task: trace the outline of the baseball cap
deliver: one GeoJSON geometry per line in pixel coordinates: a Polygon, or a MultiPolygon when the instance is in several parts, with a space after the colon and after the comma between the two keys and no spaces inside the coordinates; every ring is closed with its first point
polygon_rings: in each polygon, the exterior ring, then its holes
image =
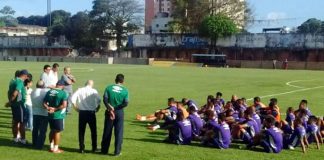
{"type": "Polygon", "coordinates": [[[65,85],[65,82],[63,80],[59,80],[56,84],[57,85],[61,85],[59,86],[65,85]]]}
{"type": "Polygon", "coordinates": [[[20,75],[28,75],[29,74],[27,70],[23,69],[25,70],[21,70],[20,73],[20,75]]]}

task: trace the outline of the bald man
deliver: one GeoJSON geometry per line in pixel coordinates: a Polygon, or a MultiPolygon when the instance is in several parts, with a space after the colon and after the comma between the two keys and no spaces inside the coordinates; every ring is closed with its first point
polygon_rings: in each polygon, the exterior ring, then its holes
{"type": "Polygon", "coordinates": [[[100,98],[96,89],[92,89],[94,84],[93,80],[88,80],[85,85],[85,87],[79,88],[72,96],[71,100],[74,107],[79,113],[79,150],[80,153],[84,153],[85,148],[84,141],[84,137],[85,133],[86,125],[88,122],[91,131],[92,147],[92,152],[95,152],[97,149],[97,132],[96,121],[96,117],[95,113],[99,110],[100,106],[100,98]]]}

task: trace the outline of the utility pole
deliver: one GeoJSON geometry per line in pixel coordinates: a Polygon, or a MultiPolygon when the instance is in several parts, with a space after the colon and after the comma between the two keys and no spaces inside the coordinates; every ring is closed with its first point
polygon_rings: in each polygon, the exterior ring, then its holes
{"type": "Polygon", "coordinates": [[[48,22],[48,23],[49,28],[52,24],[51,23],[51,0],[47,0],[47,14],[49,15],[48,22]]]}
{"type": "MultiPolygon", "coordinates": [[[[47,0],[47,7],[48,21],[48,27],[51,27],[52,23],[51,25],[51,0],[47,0]]],[[[49,52],[49,56],[52,56],[51,46],[52,44],[51,43],[51,39],[48,35],[49,52]]]]}

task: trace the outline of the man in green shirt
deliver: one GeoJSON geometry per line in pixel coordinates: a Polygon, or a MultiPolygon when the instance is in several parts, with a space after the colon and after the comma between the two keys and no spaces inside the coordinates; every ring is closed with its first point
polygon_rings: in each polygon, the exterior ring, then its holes
{"type": "Polygon", "coordinates": [[[24,114],[25,109],[24,105],[26,98],[26,90],[24,86],[24,81],[28,78],[28,74],[29,74],[27,70],[21,70],[18,75],[18,77],[11,81],[9,85],[8,95],[8,99],[9,101],[6,106],[10,106],[12,111],[13,121],[12,129],[14,141],[19,142],[23,144],[26,144],[25,135],[25,130],[24,119],[26,118],[24,114]]]}
{"type": "Polygon", "coordinates": [[[128,105],[129,97],[128,90],[123,86],[124,80],[124,75],[122,74],[118,74],[115,80],[116,84],[110,85],[106,88],[104,93],[103,100],[106,107],[105,117],[105,121],[103,135],[101,145],[101,153],[103,154],[107,154],[108,152],[111,140],[113,126],[115,129],[114,128],[115,141],[115,148],[114,155],[117,156],[121,155],[121,151],[123,138],[124,118],[124,113],[123,108],[124,108],[128,105]]]}
{"type": "Polygon", "coordinates": [[[50,152],[57,153],[61,153],[64,151],[58,148],[60,141],[60,132],[63,131],[63,121],[65,117],[66,113],[66,110],[68,95],[65,91],[63,91],[65,83],[61,80],[59,80],[56,85],[56,88],[52,89],[46,93],[43,104],[45,109],[47,109],[49,114],[48,115],[49,123],[51,131],[50,132],[50,152]]]}

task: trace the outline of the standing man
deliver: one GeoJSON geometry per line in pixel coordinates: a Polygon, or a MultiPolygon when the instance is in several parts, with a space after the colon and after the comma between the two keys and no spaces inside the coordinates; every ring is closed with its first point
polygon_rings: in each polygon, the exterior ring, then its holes
{"type": "Polygon", "coordinates": [[[49,89],[45,87],[44,82],[40,80],[39,80],[36,85],[36,89],[31,93],[32,106],[33,114],[33,124],[32,139],[32,143],[34,147],[38,149],[42,149],[43,148],[46,137],[46,133],[48,124],[48,112],[43,106],[43,101],[45,96],[49,89]]]}
{"type": "Polygon", "coordinates": [[[93,80],[88,80],[85,87],[81,88],[78,89],[72,96],[71,100],[74,107],[79,113],[79,145],[80,153],[84,153],[85,146],[84,143],[84,137],[86,128],[86,124],[88,123],[91,131],[92,149],[92,152],[95,152],[97,149],[97,132],[96,117],[95,113],[99,110],[100,106],[100,98],[96,89],[92,89],[94,84],[93,80]]]}
{"type": "Polygon", "coordinates": [[[12,111],[13,124],[12,127],[13,138],[14,142],[19,142],[23,144],[27,143],[25,139],[25,127],[24,120],[26,116],[24,113],[25,109],[24,104],[26,100],[26,91],[24,85],[24,81],[29,78],[28,77],[28,73],[29,74],[27,70],[21,70],[18,76],[15,80],[10,82],[8,93],[8,99],[9,101],[6,106],[10,106],[12,111]],[[20,138],[19,136],[20,133],[20,138]]]}
{"type": "Polygon", "coordinates": [[[66,115],[66,109],[68,97],[68,95],[64,90],[63,92],[64,85],[64,81],[61,80],[57,82],[56,87],[57,88],[52,89],[46,93],[43,104],[44,108],[48,111],[48,119],[50,127],[51,130],[49,135],[50,143],[50,152],[57,153],[61,153],[64,151],[60,149],[59,150],[60,136],[60,132],[63,131],[63,121],[66,115]]]}
{"type": "Polygon", "coordinates": [[[54,63],[52,66],[52,72],[51,70],[53,77],[53,82],[55,82],[55,84],[56,84],[58,80],[58,76],[59,64],[58,63],[54,63]]]}
{"type": "Polygon", "coordinates": [[[64,81],[64,91],[67,92],[68,96],[69,96],[68,98],[67,109],[67,113],[71,112],[72,105],[71,98],[71,97],[73,93],[72,85],[76,82],[76,80],[72,74],[71,75],[71,71],[70,67],[64,67],[64,73],[61,78],[62,81],[64,81]]]}
{"type": "Polygon", "coordinates": [[[124,113],[123,109],[128,105],[129,97],[128,90],[123,86],[124,80],[124,75],[122,74],[117,74],[115,81],[116,84],[110,85],[106,88],[104,93],[103,100],[106,107],[105,115],[105,119],[104,130],[101,145],[101,153],[103,154],[107,154],[108,152],[111,140],[113,126],[115,129],[114,128],[115,142],[115,148],[114,155],[117,156],[121,155],[122,143],[123,141],[124,113]]]}
{"type": "Polygon", "coordinates": [[[41,79],[44,83],[46,88],[55,88],[56,84],[56,82],[54,80],[54,76],[50,65],[44,65],[43,69],[43,73],[41,74],[40,81],[41,79]]]}

